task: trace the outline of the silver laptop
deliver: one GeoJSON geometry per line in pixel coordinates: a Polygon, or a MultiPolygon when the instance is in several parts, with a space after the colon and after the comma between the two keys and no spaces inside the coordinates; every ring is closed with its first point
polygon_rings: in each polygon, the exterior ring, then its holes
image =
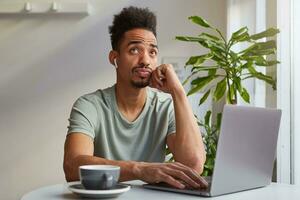
{"type": "Polygon", "coordinates": [[[206,190],[192,189],[177,189],[165,184],[148,184],[144,185],[145,188],[162,190],[174,192],[190,194],[202,196],[215,196],[242,191],[262,187],[270,184],[271,180],[276,149],[278,135],[281,115],[281,111],[277,109],[272,109],[252,107],[225,105],[223,113],[221,128],[218,144],[214,170],[213,175],[209,181],[209,186],[206,190]]]}

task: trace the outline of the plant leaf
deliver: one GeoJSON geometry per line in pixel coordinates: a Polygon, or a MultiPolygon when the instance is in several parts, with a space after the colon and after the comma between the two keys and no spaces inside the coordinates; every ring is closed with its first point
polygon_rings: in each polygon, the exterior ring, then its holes
{"type": "Polygon", "coordinates": [[[167,146],[165,150],[166,155],[171,154],[171,152],[168,146],[167,146]]]}
{"type": "Polygon", "coordinates": [[[207,40],[201,39],[203,40],[199,40],[198,43],[204,47],[206,48],[210,48],[211,45],[207,42],[209,41],[207,40]]]}
{"type": "Polygon", "coordinates": [[[199,71],[208,71],[212,69],[217,69],[220,67],[216,66],[195,66],[191,69],[191,73],[192,72],[196,71],[194,70],[199,71]]]}
{"type": "Polygon", "coordinates": [[[209,170],[206,169],[205,165],[204,166],[205,169],[204,169],[202,174],[200,175],[204,177],[206,176],[210,176],[209,170]]]}
{"type": "Polygon", "coordinates": [[[239,57],[238,54],[232,51],[231,50],[229,54],[232,61],[238,60],[239,57]]]}
{"type": "Polygon", "coordinates": [[[206,33],[202,33],[198,36],[202,38],[205,37],[208,39],[213,40],[217,42],[222,42],[222,40],[218,37],[214,35],[206,33]]]}
{"type": "Polygon", "coordinates": [[[173,162],[174,160],[173,154],[168,161],[169,162],[173,162]]]}
{"type": "Polygon", "coordinates": [[[248,56],[248,59],[252,56],[256,57],[261,56],[274,54],[276,53],[276,49],[274,48],[272,49],[265,49],[257,50],[253,49],[250,51],[245,53],[243,56],[244,57],[247,59],[248,56]]]}
{"type": "Polygon", "coordinates": [[[207,81],[211,79],[213,77],[209,76],[204,76],[206,77],[198,77],[191,81],[192,86],[193,85],[197,85],[207,81]]]}
{"type": "Polygon", "coordinates": [[[193,85],[195,85],[195,87],[194,87],[190,90],[189,91],[187,95],[188,96],[197,92],[200,90],[211,81],[218,76],[206,76],[208,77],[203,77],[195,79],[190,83],[193,85]]]}
{"type": "Polygon", "coordinates": [[[212,57],[213,56],[209,53],[207,54],[206,54],[198,56],[191,56],[189,59],[185,64],[186,65],[200,66],[204,61],[212,57]]]}
{"type": "Polygon", "coordinates": [[[245,102],[250,103],[250,96],[247,90],[245,89],[247,88],[242,88],[242,89],[241,93],[239,90],[239,92],[242,98],[245,102]]]}
{"type": "Polygon", "coordinates": [[[244,69],[248,69],[248,68],[253,66],[253,61],[251,60],[246,60],[248,61],[241,66],[242,71],[244,69]]]}
{"type": "Polygon", "coordinates": [[[220,60],[224,61],[226,64],[226,57],[223,55],[221,55],[223,54],[218,51],[212,51],[213,56],[219,59],[220,60]]]}
{"type": "Polygon", "coordinates": [[[225,54],[226,52],[226,48],[224,44],[225,43],[219,42],[215,42],[217,41],[207,39],[206,37],[200,36],[198,37],[204,40],[202,41],[205,41],[205,44],[203,44],[208,46],[205,48],[209,48],[211,50],[218,51],[225,54]]]}
{"type": "Polygon", "coordinates": [[[265,42],[260,42],[256,43],[255,48],[255,50],[259,50],[272,49],[276,48],[276,42],[274,40],[270,40],[265,42]]]}
{"type": "Polygon", "coordinates": [[[266,53],[271,54],[275,53],[276,47],[276,42],[274,40],[270,40],[270,41],[263,42],[259,42],[254,44],[240,52],[238,53],[244,57],[246,56],[246,60],[248,55],[253,55],[258,56],[262,54],[263,55],[267,55],[261,53],[264,52],[268,52],[266,53]]]}
{"type": "Polygon", "coordinates": [[[205,162],[205,167],[210,170],[213,170],[214,164],[214,158],[210,157],[206,159],[208,160],[205,162]]]}
{"type": "Polygon", "coordinates": [[[197,72],[198,71],[194,72],[191,74],[183,81],[182,85],[185,85],[194,74],[199,73],[197,72]]]}
{"type": "Polygon", "coordinates": [[[251,45],[245,49],[239,52],[238,54],[243,55],[243,54],[248,52],[255,48],[256,48],[256,44],[252,44],[254,45],[251,45]]]}
{"type": "Polygon", "coordinates": [[[244,34],[239,37],[235,39],[234,40],[235,44],[237,42],[249,41],[250,39],[250,37],[248,33],[246,33],[244,34]]]}
{"type": "Polygon", "coordinates": [[[212,113],[210,110],[208,110],[205,115],[205,119],[204,117],[205,121],[205,125],[208,125],[209,127],[210,123],[211,112],[212,113]]]}
{"type": "Polygon", "coordinates": [[[216,75],[217,69],[215,68],[213,69],[208,70],[208,74],[209,76],[213,76],[216,75]]]}
{"type": "Polygon", "coordinates": [[[190,16],[188,19],[192,21],[194,23],[199,25],[203,27],[209,28],[211,27],[207,21],[202,18],[198,16],[190,16]]]}
{"type": "Polygon", "coordinates": [[[242,27],[242,28],[232,34],[230,41],[234,42],[233,43],[245,41],[250,39],[249,36],[248,32],[248,28],[246,27],[242,27]]]}
{"type": "Polygon", "coordinates": [[[248,32],[248,28],[247,27],[243,27],[241,28],[237,31],[232,34],[232,38],[234,39],[239,37],[244,34],[248,32]]]}
{"type": "Polygon", "coordinates": [[[239,90],[237,91],[242,92],[241,78],[237,76],[233,78],[233,85],[234,83],[236,87],[232,88],[237,90],[239,90]]]}
{"type": "Polygon", "coordinates": [[[254,77],[256,78],[264,81],[271,85],[272,85],[272,87],[275,91],[276,87],[276,83],[271,76],[264,75],[263,73],[259,72],[257,72],[253,66],[251,66],[247,68],[249,72],[252,75],[243,79],[245,79],[249,78],[254,77]]]}
{"type": "Polygon", "coordinates": [[[215,101],[219,101],[224,95],[226,91],[226,79],[225,77],[222,81],[218,82],[218,83],[214,92],[214,99],[215,101]]]}
{"type": "Polygon", "coordinates": [[[191,42],[198,42],[203,41],[203,39],[198,37],[183,36],[176,36],[175,39],[177,40],[191,42]]]}
{"type": "Polygon", "coordinates": [[[256,60],[255,65],[260,66],[265,66],[266,67],[275,65],[281,63],[279,61],[275,60],[271,60],[269,61],[261,62],[257,62],[256,60]]]}
{"type": "Polygon", "coordinates": [[[275,65],[279,63],[280,63],[280,62],[276,60],[272,60],[268,61],[263,57],[265,56],[257,56],[259,57],[254,57],[253,60],[254,60],[254,64],[258,66],[266,66],[266,67],[275,65]]]}
{"type": "Polygon", "coordinates": [[[227,95],[227,102],[231,104],[232,104],[233,99],[234,97],[234,93],[235,89],[234,84],[231,84],[230,86],[230,90],[228,90],[227,95]]]}
{"type": "Polygon", "coordinates": [[[210,90],[208,90],[202,97],[199,102],[199,106],[203,104],[207,99],[210,93],[210,90]]]}
{"type": "Polygon", "coordinates": [[[221,126],[222,114],[223,113],[218,113],[217,116],[217,121],[216,126],[217,130],[220,130],[221,126]]]}
{"type": "Polygon", "coordinates": [[[256,34],[250,36],[251,39],[256,40],[267,37],[271,37],[275,35],[280,32],[279,29],[274,28],[270,28],[266,30],[256,34]]]}

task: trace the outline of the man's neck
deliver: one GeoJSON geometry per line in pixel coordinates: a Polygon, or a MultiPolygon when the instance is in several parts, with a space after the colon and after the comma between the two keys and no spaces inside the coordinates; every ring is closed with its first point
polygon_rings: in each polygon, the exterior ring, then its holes
{"type": "Polygon", "coordinates": [[[143,109],[143,108],[145,104],[147,95],[146,88],[136,88],[129,86],[122,85],[121,83],[117,83],[115,88],[116,90],[116,100],[118,108],[119,111],[130,121],[134,121],[139,115],[143,109]]]}

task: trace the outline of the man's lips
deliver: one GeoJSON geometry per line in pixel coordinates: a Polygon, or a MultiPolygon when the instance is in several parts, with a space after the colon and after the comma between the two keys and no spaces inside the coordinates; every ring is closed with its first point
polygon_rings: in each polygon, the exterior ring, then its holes
{"type": "Polygon", "coordinates": [[[139,75],[141,77],[145,78],[151,75],[152,71],[152,70],[148,68],[144,68],[143,66],[143,68],[139,67],[137,68],[136,68],[132,71],[135,71],[133,72],[139,75]]]}

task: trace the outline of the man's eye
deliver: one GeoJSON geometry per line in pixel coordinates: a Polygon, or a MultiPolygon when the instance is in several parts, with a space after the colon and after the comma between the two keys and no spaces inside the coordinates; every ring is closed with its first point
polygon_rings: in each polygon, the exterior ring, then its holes
{"type": "Polygon", "coordinates": [[[137,54],[139,52],[138,48],[133,48],[129,50],[131,51],[130,52],[134,54],[137,54]]]}
{"type": "Polygon", "coordinates": [[[151,51],[150,50],[150,54],[154,56],[158,55],[157,54],[157,51],[155,50],[151,51]]]}

